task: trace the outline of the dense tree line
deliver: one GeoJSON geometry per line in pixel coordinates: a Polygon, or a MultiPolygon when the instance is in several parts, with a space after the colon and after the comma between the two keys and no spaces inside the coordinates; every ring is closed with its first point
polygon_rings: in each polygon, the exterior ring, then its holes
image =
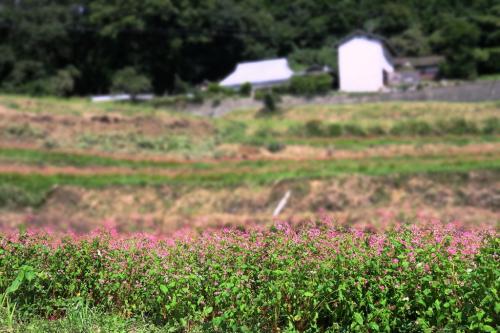
{"type": "Polygon", "coordinates": [[[10,92],[63,95],[101,93],[111,91],[115,74],[131,73],[142,80],[149,79],[155,92],[160,93],[184,90],[186,86],[220,78],[229,72],[238,61],[287,55],[296,65],[326,64],[336,67],[335,43],[353,30],[362,29],[385,36],[399,55],[415,56],[439,53],[445,55],[448,60],[443,72],[449,77],[472,78],[479,74],[500,72],[500,0],[277,0],[1,0],[0,5],[0,90],[10,92]]]}

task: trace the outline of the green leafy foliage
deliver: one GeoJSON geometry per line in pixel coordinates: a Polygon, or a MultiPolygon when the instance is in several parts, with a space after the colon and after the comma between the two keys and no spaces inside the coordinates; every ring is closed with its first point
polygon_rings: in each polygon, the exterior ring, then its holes
{"type": "Polygon", "coordinates": [[[327,66],[335,70],[338,66],[337,54],[334,48],[330,45],[328,45],[332,43],[328,43],[325,46],[319,49],[297,49],[292,52],[289,57],[290,63],[298,69],[305,69],[311,66],[327,66]]]}
{"type": "Polygon", "coordinates": [[[430,136],[441,136],[452,135],[459,136],[485,134],[486,135],[493,135],[499,132],[499,120],[496,118],[487,119],[482,124],[463,118],[456,117],[444,120],[440,120],[433,123],[425,121],[415,120],[410,120],[397,122],[387,129],[379,125],[369,126],[364,126],[354,123],[326,123],[319,120],[311,120],[300,126],[289,130],[290,134],[308,137],[330,137],[351,136],[355,137],[378,136],[396,136],[400,137],[411,136],[419,136],[423,137],[430,136]]]}
{"type": "Polygon", "coordinates": [[[443,75],[447,77],[458,78],[475,78],[477,75],[477,64],[482,59],[476,49],[481,33],[478,27],[468,20],[464,18],[459,18],[451,16],[446,16],[442,27],[439,31],[436,43],[447,58],[447,62],[443,66],[443,75]]]}
{"type": "Polygon", "coordinates": [[[326,94],[332,90],[333,79],[331,75],[327,74],[321,74],[318,75],[294,76],[291,80],[289,88],[289,92],[294,95],[305,96],[309,97],[326,94]]]}
{"type": "Polygon", "coordinates": [[[248,82],[244,84],[239,88],[239,94],[246,97],[250,96],[252,92],[252,85],[248,82]]]}
{"type": "Polygon", "coordinates": [[[286,147],[285,145],[279,142],[274,141],[267,144],[267,150],[272,153],[280,152],[281,151],[285,149],[286,147]]]}
{"type": "Polygon", "coordinates": [[[127,67],[116,72],[113,78],[112,86],[111,88],[113,92],[130,94],[134,99],[138,94],[148,92],[151,88],[151,83],[148,77],[144,75],[140,74],[132,67],[127,67]]]}
{"type": "Polygon", "coordinates": [[[281,100],[280,96],[276,94],[271,91],[266,91],[263,95],[262,100],[263,104],[263,108],[261,109],[261,113],[265,115],[270,115],[275,113],[280,110],[279,109],[279,104],[281,100]]]}
{"type": "Polygon", "coordinates": [[[223,99],[225,98],[238,96],[238,94],[241,96],[249,96],[252,90],[251,85],[245,84],[238,90],[236,90],[224,87],[215,82],[212,82],[207,85],[206,91],[200,93],[206,98],[212,100],[215,107],[223,99]]]}
{"type": "MultiPolygon", "coordinates": [[[[61,239],[48,235],[22,234],[16,238],[0,237],[0,290],[15,307],[15,313],[23,318],[46,318],[59,319],[53,324],[77,325],[76,317],[88,326],[105,325],[96,314],[101,313],[104,319],[112,314],[124,318],[134,318],[176,331],[235,331],[245,327],[267,332],[281,330],[324,332],[339,330],[354,331],[488,331],[497,330],[499,273],[497,259],[500,242],[493,232],[482,230],[465,231],[459,226],[446,226],[434,223],[430,225],[413,226],[367,234],[361,230],[342,230],[328,224],[318,223],[306,228],[293,229],[286,224],[278,224],[270,229],[241,231],[227,230],[208,236],[185,235],[176,241],[149,236],[145,238],[123,238],[112,231],[77,240],[67,236],[61,239]]],[[[6,311],[4,300],[0,309],[0,324],[13,310],[6,311]]]]}
{"type": "Polygon", "coordinates": [[[499,70],[497,58],[500,42],[498,20],[500,8],[495,0],[466,1],[462,0],[388,2],[384,0],[362,1],[316,1],[292,0],[285,3],[259,0],[238,1],[234,0],[214,0],[202,2],[190,0],[171,1],[167,0],[127,1],[89,0],[83,1],[12,0],[3,2],[0,14],[0,86],[3,91],[34,94],[85,95],[111,91],[114,72],[129,66],[150,78],[153,90],[159,94],[167,92],[187,93],[186,89],[207,80],[216,81],[230,73],[238,62],[289,55],[292,64],[302,68],[314,65],[327,65],[335,70],[337,66],[334,44],[354,30],[362,28],[382,35],[392,42],[398,55],[423,55],[441,53],[447,56],[445,74],[453,77],[470,78],[478,74],[491,74],[499,70]],[[76,68],[78,76],[68,75],[67,67],[76,68]]]}
{"type": "Polygon", "coordinates": [[[323,125],[321,121],[319,120],[310,120],[312,121],[308,121],[305,125],[305,132],[307,136],[315,136],[320,137],[325,135],[325,133],[323,125]]]}

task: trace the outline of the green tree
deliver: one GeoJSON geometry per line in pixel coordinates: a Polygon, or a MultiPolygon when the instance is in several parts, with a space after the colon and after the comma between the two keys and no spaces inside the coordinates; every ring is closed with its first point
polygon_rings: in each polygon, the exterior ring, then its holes
{"type": "Polygon", "coordinates": [[[296,95],[312,97],[312,96],[321,95],[328,93],[332,88],[333,80],[330,74],[321,74],[320,75],[302,76],[296,76],[292,78],[289,89],[292,94],[296,95]]]}
{"type": "Polygon", "coordinates": [[[123,69],[116,72],[113,78],[112,86],[111,90],[116,93],[125,93],[130,94],[133,100],[135,100],[138,94],[150,91],[151,87],[151,83],[149,78],[145,75],[138,73],[133,67],[128,67],[123,69]]]}
{"type": "Polygon", "coordinates": [[[75,86],[75,81],[80,75],[79,71],[73,66],[68,66],[68,67],[57,71],[56,75],[49,79],[49,85],[48,87],[50,94],[63,97],[69,96],[73,93],[75,86]]]}
{"type": "Polygon", "coordinates": [[[480,28],[481,34],[481,38],[482,43],[480,52],[482,55],[479,62],[478,67],[479,72],[484,73],[500,73],[500,3],[489,8],[488,11],[482,11],[472,17],[473,22],[480,28]]]}
{"type": "Polygon", "coordinates": [[[443,73],[446,77],[457,78],[465,78],[469,79],[477,76],[477,67],[480,56],[477,51],[480,35],[480,31],[478,27],[465,18],[459,18],[448,15],[444,18],[442,27],[435,36],[435,42],[439,49],[446,57],[447,61],[443,68],[443,73]]]}
{"type": "Polygon", "coordinates": [[[69,31],[67,27],[71,26],[72,14],[70,5],[73,1],[65,0],[58,1],[44,0],[26,0],[20,1],[10,0],[3,3],[0,8],[0,49],[7,52],[0,58],[0,83],[5,90],[34,94],[45,94],[51,92],[47,84],[50,77],[56,75],[56,71],[66,66],[71,58],[72,44],[69,31]]]}
{"type": "Polygon", "coordinates": [[[403,3],[399,2],[390,2],[384,5],[383,4],[379,24],[377,30],[384,34],[388,35],[392,35],[400,33],[408,29],[413,21],[413,17],[412,10],[408,6],[403,3]]]}
{"type": "Polygon", "coordinates": [[[399,55],[400,54],[407,56],[422,56],[431,54],[431,49],[428,37],[424,35],[423,31],[419,25],[415,25],[401,33],[390,39],[390,43],[399,55]]]}
{"type": "Polygon", "coordinates": [[[263,103],[263,107],[261,111],[261,113],[270,115],[275,113],[279,111],[279,104],[281,100],[280,96],[275,94],[271,91],[265,91],[263,97],[262,101],[263,103]]]}
{"type": "Polygon", "coordinates": [[[305,68],[314,65],[327,66],[334,70],[336,70],[338,66],[337,61],[337,53],[334,47],[333,43],[319,49],[298,49],[294,50],[294,52],[290,54],[289,59],[292,65],[299,68],[305,68]]]}
{"type": "Polygon", "coordinates": [[[500,71],[497,59],[500,51],[500,6],[497,0],[403,0],[399,1],[375,0],[345,0],[341,1],[321,0],[205,0],[5,0],[0,2],[0,89],[14,92],[40,94],[87,94],[108,92],[113,84],[113,73],[127,67],[140,68],[143,74],[150,78],[152,88],[157,94],[178,89],[178,76],[191,87],[206,80],[215,82],[232,71],[239,61],[289,56],[292,62],[303,67],[315,64],[337,67],[334,43],[353,31],[362,27],[388,38],[401,55],[414,56],[440,52],[449,58],[444,74],[454,77],[473,77],[476,72],[484,74],[500,71]],[[67,68],[75,68],[79,75],[72,75],[67,68]]]}

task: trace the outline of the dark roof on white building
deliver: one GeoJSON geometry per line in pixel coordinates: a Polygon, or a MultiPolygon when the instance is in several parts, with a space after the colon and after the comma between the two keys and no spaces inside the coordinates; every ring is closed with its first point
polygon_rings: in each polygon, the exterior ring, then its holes
{"type": "Polygon", "coordinates": [[[364,38],[372,40],[378,41],[383,44],[386,49],[393,55],[395,54],[394,50],[392,47],[385,38],[379,35],[361,30],[356,30],[346,36],[336,43],[337,48],[338,47],[346,43],[355,38],[361,37],[364,38]]]}

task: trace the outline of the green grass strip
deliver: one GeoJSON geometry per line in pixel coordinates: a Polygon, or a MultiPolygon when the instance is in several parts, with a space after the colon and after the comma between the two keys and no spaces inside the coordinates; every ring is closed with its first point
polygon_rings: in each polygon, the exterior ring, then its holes
{"type": "MultiPolygon", "coordinates": [[[[17,162],[30,165],[56,166],[91,167],[117,167],[140,168],[176,168],[183,167],[184,163],[164,161],[144,160],[131,160],[116,158],[82,154],[49,151],[29,149],[9,148],[0,148],[0,161],[17,162]]],[[[203,169],[208,167],[206,163],[196,162],[198,163],[190,163],[189,166],[194,169],[203,169]]]]}
{"type": "Polygon", "coordinates": [[[144,186],[167,185],[177,186],[222,188],[243,185],[255,185],[259,186],[271,184],[283,180],[324,179],[347,174],[361,174],[373,176],[379,176],[395,174],[404,175],[408,174],[469,172],[475,170],[489,170],[500,171],[500,158],[490,155],[478,157],[464,156],[442,157],[418,157],[378,158],[359,160],[318,161],[247,161],[218,170],[214,169],[209,172],[196,172],[189,170],[175,176],[158,175],[141,173],[125,175],[75,175],[61,174],[57,175],[21,174],[0,174],[0,207],[11,204],[23,206],[36,206],[42,203],[48,192],[56,185],[66,185],[87,188],[98,188],[110,186],[144,186]]]}
{"type": "MultiPolygon", "coordinates": [[[[475,136],[430,136],[400,137],[392,137],[344,138],[316,138],[284,137],[283,140],[277,139],[277,141],[290,145],[305,145],[319,147],[327,147],[332,146],[338,149],[355,150],[370,148],[380,146],[413,145],[437,144],[442,145],[465,146],[469,144],[482,143],[493,143],[500,142],[500,136],[487,135],[475,136]]],[[[262,140],[261,144],[264,144],[264,140],[262,140]]]]}

